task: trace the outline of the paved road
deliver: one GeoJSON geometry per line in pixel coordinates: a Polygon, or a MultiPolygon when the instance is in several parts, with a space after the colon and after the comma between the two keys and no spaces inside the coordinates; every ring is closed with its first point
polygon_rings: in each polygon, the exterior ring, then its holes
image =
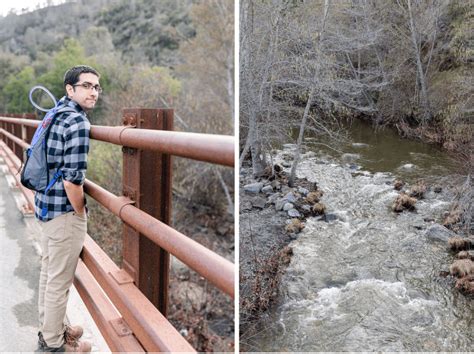
{"type": "Polygon", "coordinates": [[[7,180],[0,164],[0,352],[11,351],[32,351],[36,349],[38,320],[37,319],[37,304],[38,292],[37,288],[40,266],[40,258],[28,233],[28,229],[23,217],[17,207],[12,193],[9,188],[7,180]]]}

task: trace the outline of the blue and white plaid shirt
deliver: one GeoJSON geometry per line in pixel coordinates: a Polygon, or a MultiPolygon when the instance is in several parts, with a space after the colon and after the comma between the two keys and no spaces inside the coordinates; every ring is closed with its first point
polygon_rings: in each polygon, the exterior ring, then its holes
{"type": "Polygon", "coordinates": [[[62,177],[51,188],[47,194],[36,192],[35,197],[35,217],[42,221],[48,221],[63,214],[74,210],[67,196],[63,183],[63,179],[75,184],[80,185],[84,183],[87,166],[87,157],[89,149],[89,141],[90,125],[85,112],[80,105],[64,96],[59,102],[59,108],[66,105],[74,109],[76,112],[67,112],[61,113],[55,118],[48,137],[47,144],[47,158],[49,170],[55,172],[59,169],[62,173],[62,177]],[[45,206],[47,210],[46,216],[42,217],[42,210],[45,206]]]}

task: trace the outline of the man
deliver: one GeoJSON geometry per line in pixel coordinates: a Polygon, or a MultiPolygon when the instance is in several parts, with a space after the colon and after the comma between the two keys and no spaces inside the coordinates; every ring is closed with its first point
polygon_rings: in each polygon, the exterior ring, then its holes
{"type": "Polygon", "coordinates": [[[65,318],[69,292],[87,231],[87,222],[86,201],[83,188],[87,166],[87,156],[89,149],[89,140],[90,124],[85,113],[94,108],[101,90],[99,83],[100,74],[94,69],[87,66],[75,66],[66,72],[64,79],[66,94],[58,103],[58,108],[69,106],[72,110],[57,114],[47,140],[47,152],[48,168],[54,173],[58,170],[62,175],[46,194],[37,191],[35,198],[35,216],[40,220],[41,230],[42,260],[39,287],[39,351],[50,352],[90,352],[92,344],[78,340],[84,331],[78,326],[73,327],[66,325],[65,318]]]}

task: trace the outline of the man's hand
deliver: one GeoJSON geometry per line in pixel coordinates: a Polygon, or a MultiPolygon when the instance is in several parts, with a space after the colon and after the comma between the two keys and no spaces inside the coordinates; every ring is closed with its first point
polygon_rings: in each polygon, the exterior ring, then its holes
{"type": "Polygon", "coordinates": [[[84,196],[83,185],[77,185],[65,180],[63,182],[67,196],[73,207],[75,212],[80,215],[85,215],[86,211],[84,201],[84,196]]]}

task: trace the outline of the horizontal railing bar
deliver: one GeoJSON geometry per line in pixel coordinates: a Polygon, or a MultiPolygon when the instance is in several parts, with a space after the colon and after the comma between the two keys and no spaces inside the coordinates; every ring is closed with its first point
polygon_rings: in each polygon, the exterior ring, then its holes
{"type": "Polygon", "coordinates": [[[169,131],[145,129],[137,129],[129,127],[119,127],[93,126],[91,129],[91,138],[124,146],[147,150],[153,150],[172,155],[189,158],[196,160],[224,165],[234,167],[234,138],[230,136],[169,131]]]}
{"type": "MultiPolygon", "coordinates": [[[[112,143],[118,145],[147,150],[154,150],[164,153],[196,160],[233,167],[234,165],[234,138],[231,136],[170,131],[166,131],[146,129],[140,129],[124,126],[113,127],[92,125],[91,127],[90,138],[97,140],[112,143]]],[[[0,117],[0,121],[10,123],[36,127],[40,121],[31,120],[22,118],[0,117]]]]}
{"type": "Polygon", "coordinates": [[[124,197],[118,197],[92,182],[86,179],[85,186],[85,192],[113,213],[118,216],[128,225],[143,234],[153,242],[172,254],[230,296],[234,298],[234,264],[193,240],[130,204],[128,199],[124,197]]]}
{"type": "Polygon", "coordinates": [[[120,284],[112,275],[122,272],[115,264],[105,253],[90,237],[86,237],[82,254],[82,259],[90,271],[122,315],[133,332],[145,349],[149,352],[156,352],[160,351],[169,352],[196,352],[191,346],[133,283],[131,279],[120,284]]]}
{"type": "Polygon", "coordinates": [[[37,127],[41,121],[39,120],[28,119],[22,118],[18,118],[6,117],[0,116],[0,122],[3,122],[16,124],[33,127],[37,127]]]}
{"type": "Polygon", "coordinates": [[[5,136],[13,141],[20,146],[25,149],[29,148],[30,145],[26,142],[20,138],[2,128],[0,128],[0,135],[5,135],[5,136]]]}
{"type": "Polygon", "coordinates": [[[81,259],[79,259],[75,274],[74,284],[81,297],[112,352],[146,352],[133,334],[123,335],[117,333],[110,323],[111,320],[121,319],[121,315],[107,297],[81,259]]]}

